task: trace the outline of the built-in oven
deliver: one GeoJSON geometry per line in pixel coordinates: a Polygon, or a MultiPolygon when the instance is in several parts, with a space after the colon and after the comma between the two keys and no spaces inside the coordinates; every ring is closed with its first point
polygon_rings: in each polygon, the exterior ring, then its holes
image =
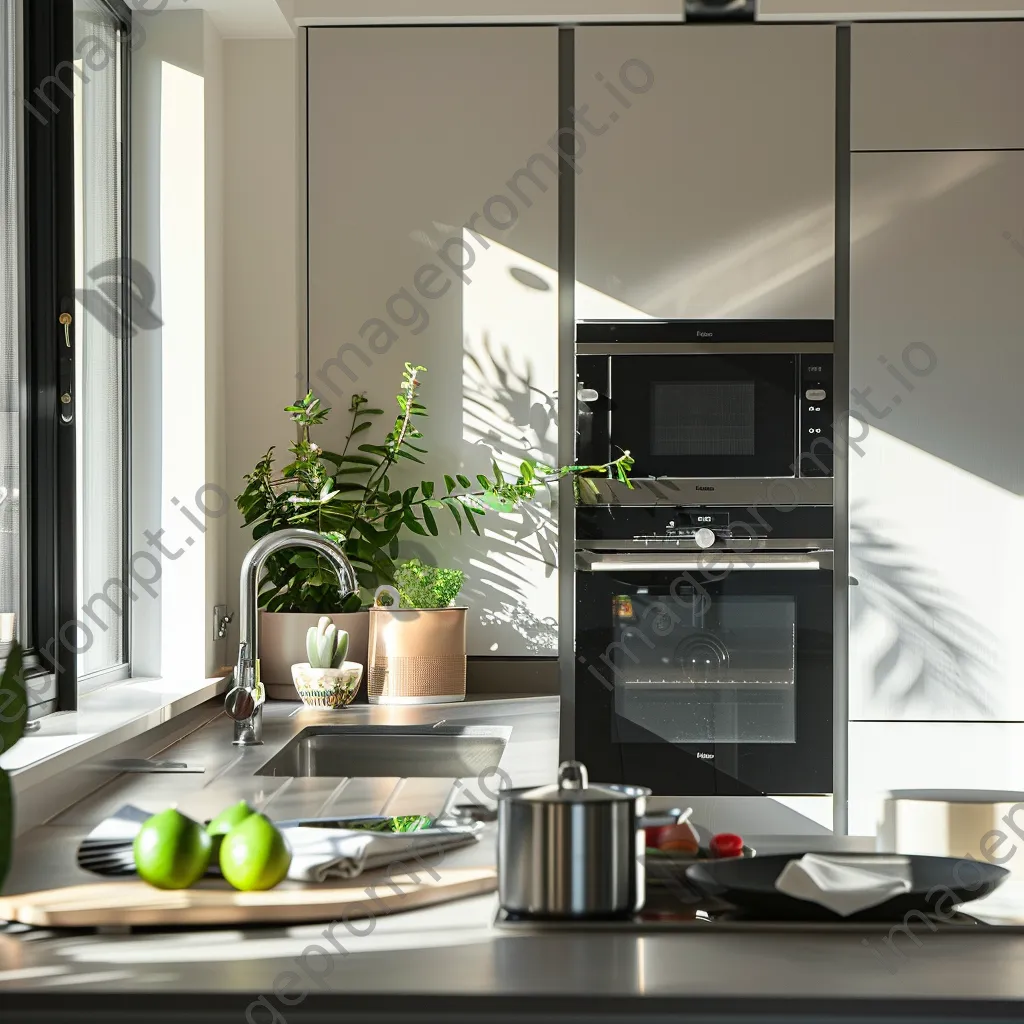
{"type": "Polygon", "coordinates": [[[754,499],[769,503],[823,505],[832,503],[833,447],[833,325],[831,321],[651,321],[581,322],[577,325],[577,453],[580,463],[603,464],[628,450],[634,460],[632,490],[611,478],[583,496],[589,501],[684,505],[709,499],[726,503],[754,499]]]}
{"type": "Polygon", "coordinates": [[[573,707],[575,756],[601,779],[647,785],[657,794],[698,796],[773,795],[821,795],[833,792],[833,718],[832,509],[824,505],[779,509],[768,506],[615,506],[577,508],[576,638],[573,707]]]}

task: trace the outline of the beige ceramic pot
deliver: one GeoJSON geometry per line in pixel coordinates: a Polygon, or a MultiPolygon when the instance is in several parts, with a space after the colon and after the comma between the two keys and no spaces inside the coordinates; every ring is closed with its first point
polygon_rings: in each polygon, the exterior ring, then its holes
{"type": "MultiPolygon", "coordinates": [[[[322,613],[272,613],[260,611],[259,616],[259,637],[258,641],[261,679],[265,687],[268,699],[296,701],[300,698],[292,680],[292,666],[307,661],[305,641],[308,629],[317,625],[322,613]]],[[[350,640],[345,660],[363,665],[367,663],[369,616],[367,610],[353,613],[327,613],[338,629],[348,632],[350,640]]]]}

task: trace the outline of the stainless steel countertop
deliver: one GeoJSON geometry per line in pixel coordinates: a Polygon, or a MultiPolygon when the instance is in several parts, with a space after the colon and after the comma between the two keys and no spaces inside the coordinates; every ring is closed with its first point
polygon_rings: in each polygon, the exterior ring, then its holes
{"type": "MultiPolygon", "coordinates": [[[[370,922],[285,928],[177,931],[119,935],[32,933],[0,935],[0,1004],[8,1011],[51,1010],[60,1021],[110,1013],[117,1006],[197,1019],[268,1021],[327,1020],[340,1011],[448,1020],[529,1009],[532,1016],[621,1012],[626,1020],[645,1012],[733,1012],[756,1020],[773,1012],[793,1017],[857,1009],[877,1023],[887,1016],[990,1018],[1024,1014],[1024,936],[987,931],[961,934],[914,928],[912,934],[827,933],[520,934],[495,929],[496,896],[465,900],[370,922]]],[[[252,774],[303,727],[320,723],[501,725],[513,729],[500,766],[517,786],[551,781],[557,765],[558,699],[523,698],[417,708],[353,707],[341,715],[272,703],[266,707],[264,746],[240,750],[230,744],[231,724],[221,715],[159,756],[205,765],[204,775],[126,775],[19,840],[6,891],[17,892],[97,880],[76,867],[73,856],[79,840],[106,815],[127,801],[155,810],[175,801],[184,812],[206,818],[241,797],[261,803],[277,818],[329,813],[419,813],[439,808],[451,790],[451,780],[355,780],[279,779],[252,774]]],[[[452,853],[445,865],[466,866],[494,863],[494,827],[490,825],[480,845],[452,853]]]]}

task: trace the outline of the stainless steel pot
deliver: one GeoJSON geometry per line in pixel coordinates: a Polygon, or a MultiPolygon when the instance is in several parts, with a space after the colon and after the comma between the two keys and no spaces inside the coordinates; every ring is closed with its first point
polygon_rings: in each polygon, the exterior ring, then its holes
{"type": "Polygon", "coordinates": [[[585,766],[571,760],[560,765],[557,784],[531,789],[508,790],[499,795],[498,881],[500,906],[510,915],[547,918],[576,918],[625,916],[642,908],[645,899],[644,828],[675,823],[685,817],[677,809],[654,817],[645,814],[649,788],[589,784],[585,766]]]}

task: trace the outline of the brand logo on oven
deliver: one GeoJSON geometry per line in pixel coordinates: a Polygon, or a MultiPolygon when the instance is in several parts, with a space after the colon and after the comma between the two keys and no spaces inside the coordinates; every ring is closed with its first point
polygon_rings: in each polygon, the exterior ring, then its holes
{"type": "Polygon", "coordinates": [[[714,492],[715,487],[711,485],[696,485],[694,490],[700,491],[714,492]]]}
{"type": "Polygon", "coordinates": [[[697,759],[710,760],[714,759],[715,755],[712,753],[708,753],[698,752],[696,755],[697,759]]]}

